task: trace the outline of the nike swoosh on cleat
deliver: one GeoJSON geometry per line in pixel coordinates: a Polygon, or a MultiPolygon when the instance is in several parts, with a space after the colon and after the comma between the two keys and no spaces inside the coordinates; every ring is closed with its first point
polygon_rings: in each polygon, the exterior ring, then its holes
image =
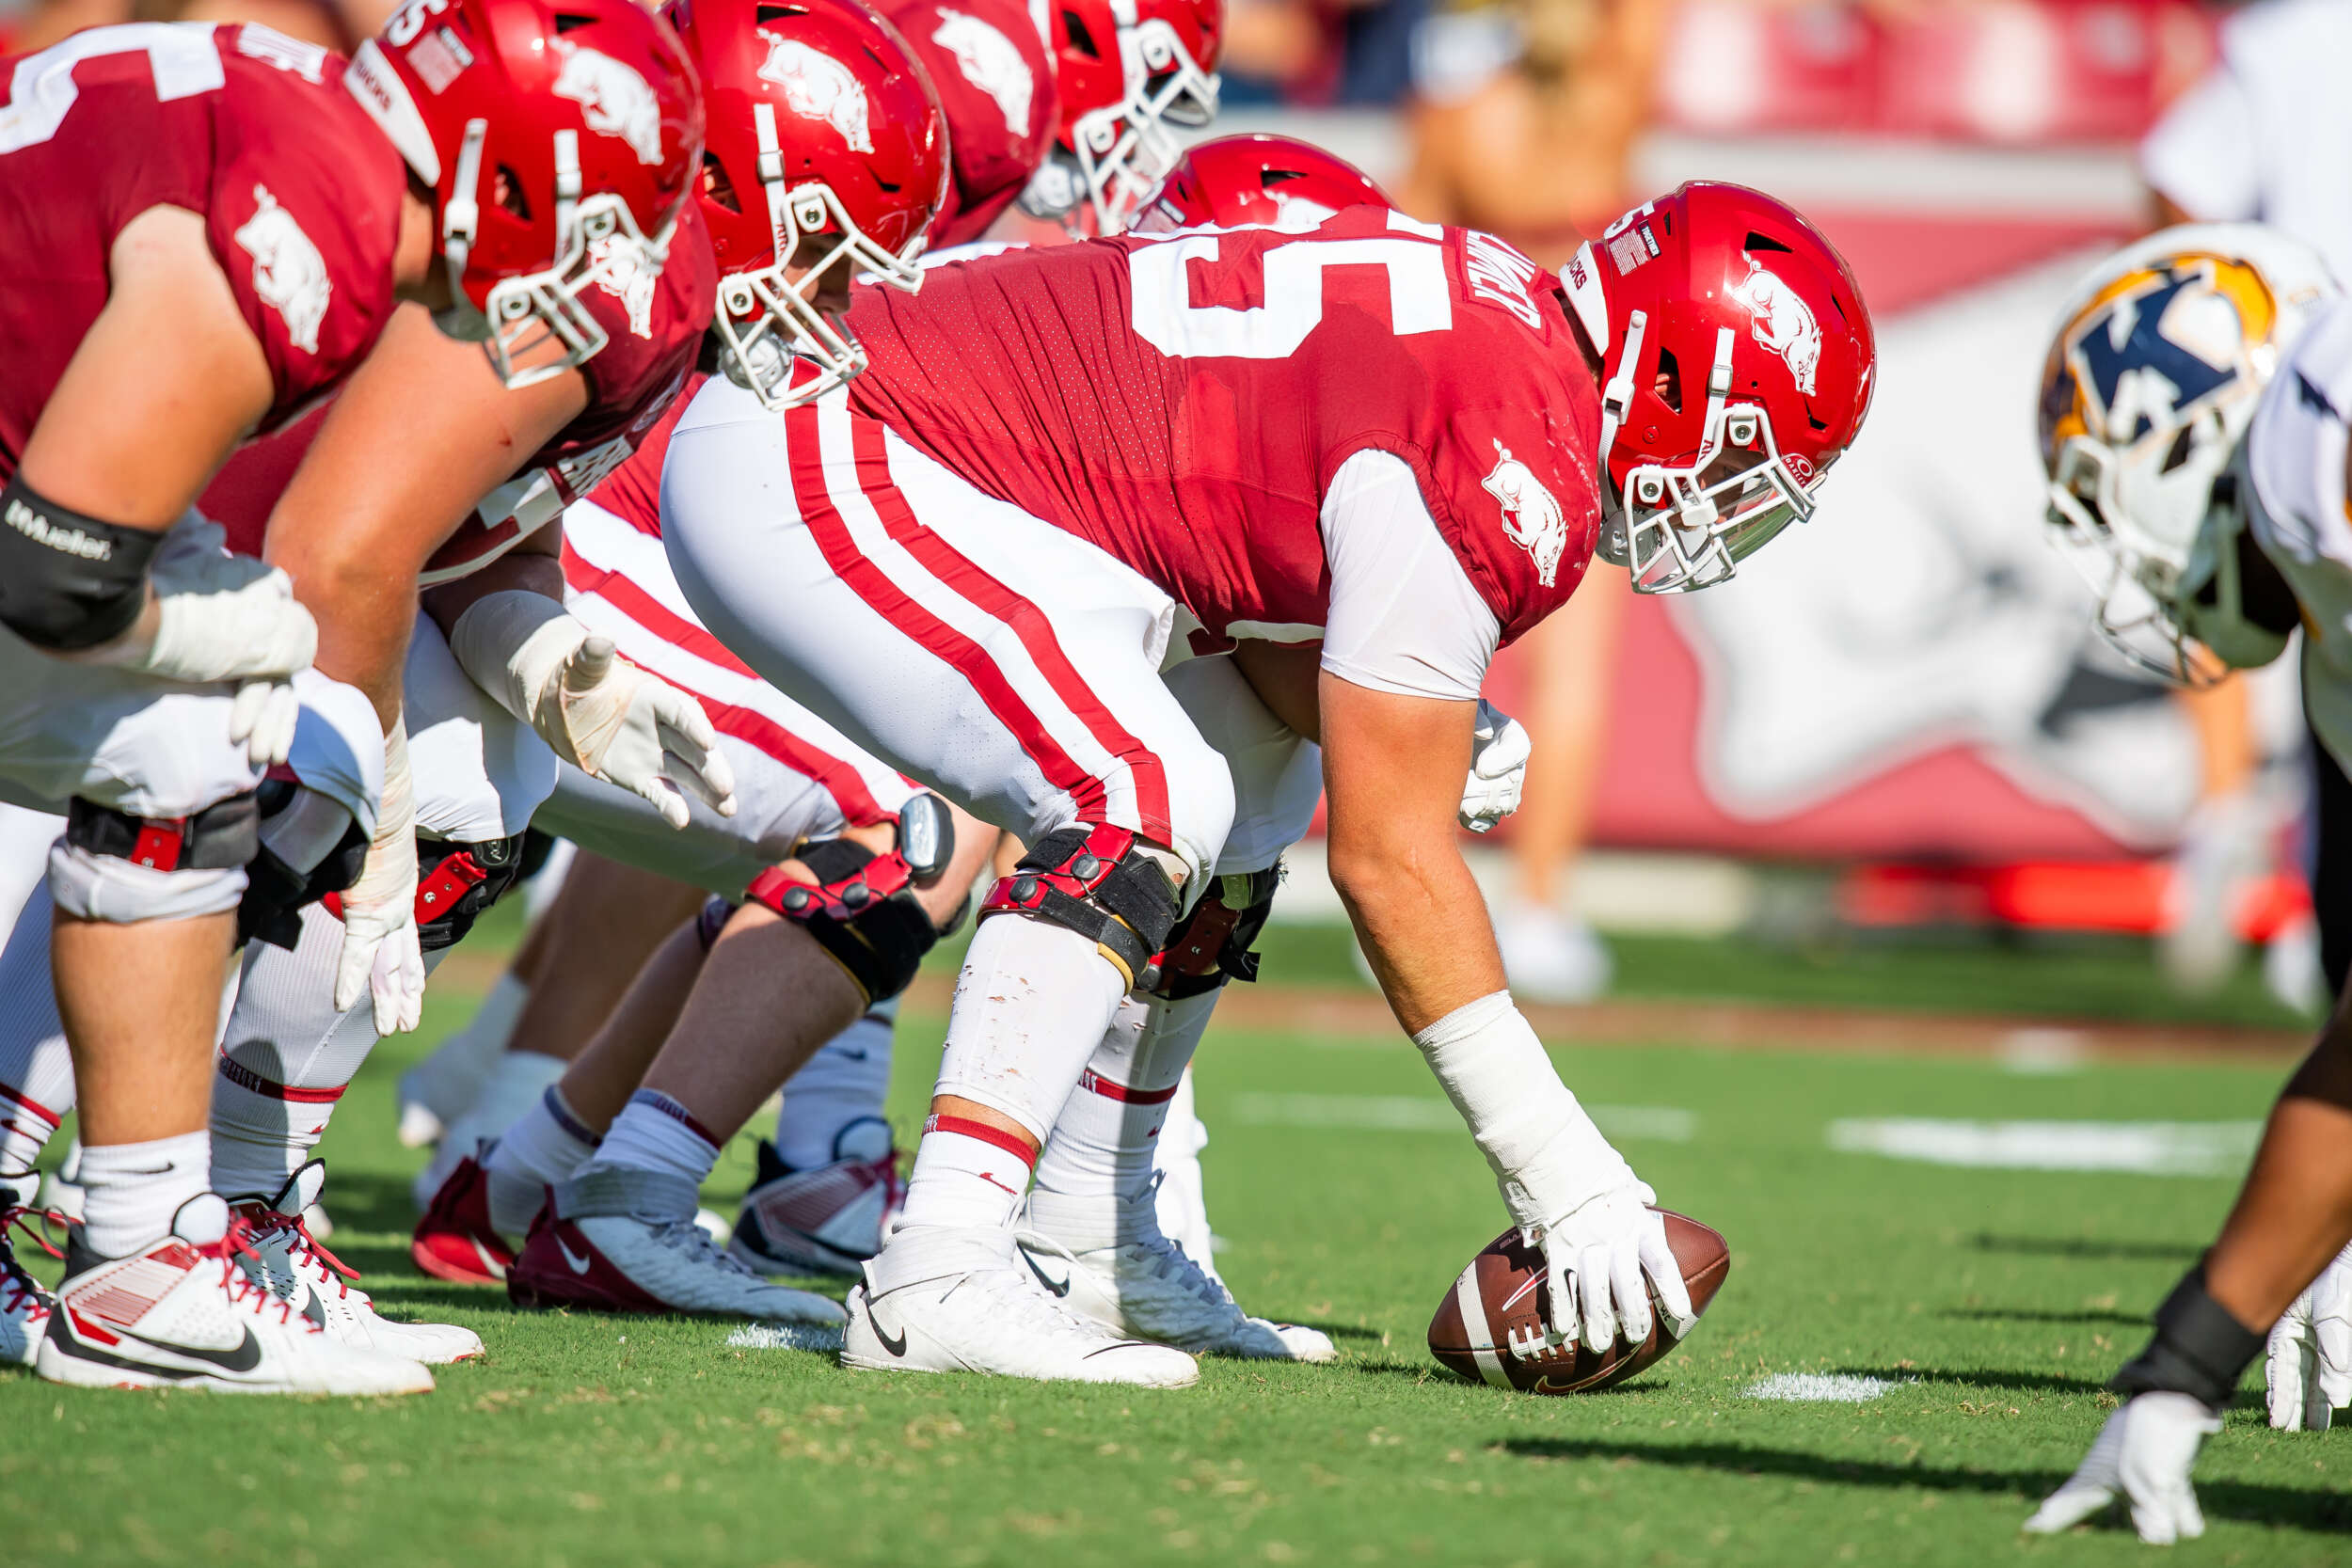
{"type": "Polygon", "coordinates": [[[908,1341],[907,1332],[902,1328],[898,1337],[894,1340],[882,1331],[878,1318],[874,1317],[869,1307],[868,1313],[875,1338],[893,1357],[902,1358],[907,1354],[908,1341]]]}
{"type": "Polygon", "coordinates": [[[591,1267],[591,1260],[576,1254],[558,1236],[557,1243],[559,1249],[571,1271],[577,1275],[585,1275],[591,1267]]]}
{"type": "Polygon", "coordinates": [[[208,1363],[235,1373],[249,1372],[260,1364],[262,1354],[261,1346],[249,1329],[241,1329],[242,1340],[238,1346],[224,1349],[191,1346],[148,1337],[124,1328],[123,1335],[165,1353],[208,1363]]]}
{"type": "Polygon", "coordinates": [[[1066,1277],[1058,1281],[1054,1280],[1041,1268],[1032,1255],[1024,1251],[1022,1256],[1029,1270],[1043,1289],[1057,1297],[1067,1297],[1071,1289],[1071,1279],[1066,1277]]]}

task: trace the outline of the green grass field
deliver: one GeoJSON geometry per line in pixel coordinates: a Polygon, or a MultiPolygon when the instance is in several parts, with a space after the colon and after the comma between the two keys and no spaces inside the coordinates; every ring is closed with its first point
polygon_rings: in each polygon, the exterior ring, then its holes
{"type": "MultiPolygon", "coordinates": [[[[490,1344],[486,1362],[445,1370],[435,1395],[382,1403],[74,1393],[22,1377],[0,1378],[0,1531],[14,1561],[320,1564],[1331,1563],[2058,1563],[2139,1560],[2148,1549],[2114,1527],[2030,1541],[2017,1524],[2075,1462],[2112,1403],[2101,1384],[2142,1338],[2144,1315],[2217,1223],[2235,1179],[1961,1169],[1831,1149],[1832,1120],[1876,1117],[2234,1122],[2261,1117],[2280,1074],[2272,1065],[2101,1066],[2056,1076],[2015,1076],[1990,1063],[1697,1050],[1633,1039],[1560,1053],[1569,1083],[1629,1133],[1623,1148],[1665,1201],[1720,1227],[1734,1243],[1734,1271],[1702,1327],[1677,1354],[1619,1392],[1550,1401],[1459,1384],[1429,1361],[1421,1337],[1440,1292],[1502,1218],[1486,1169],[1403,1040],[1213,1032],[1199,1067],[1212,1210],[1229,1244],[1219,1261],[1248,1307],[1327,1327],[1343,1352],[1328,1369],[1207,1362],[1196,1389],[1147,1395],[843,1371],[815,1354],[730,1348],[731,1323],[516,1314],[499,1294],[424,1283],[406,1263],[408,1155],[391,1141],[391,1079],[471,1004],[439,996],[421,1037],[384,1049],[344,1103],[327,1147],[337,1248],[388,1309],[468,1323],[490,1344]],[[1766,1402],[1744,1390],[1787,1372],[1865,1373],[1892,1386],[1867,1404],[1766,1402]]],[[[2230,1564],[2352,1562],[2352,1436],[2271,1433],[2249,1389],[2201,1468],[2211,1533],[2179,1557],[2230,1564]]],[[[911,1126],[935,1060],[936,1018],[902,1025],[895,1113],[911,1126]]],[[[1909,959],[1868,1001],[1983,995],[1968,975],[1909,959]]],[[[721,1206],[741,1189],[750,1163],[739,1143],[711,1193],[721,1206]]],[[[1749,965],[1800,986],[1807,971],[1764,956],[1749,965]]]]}

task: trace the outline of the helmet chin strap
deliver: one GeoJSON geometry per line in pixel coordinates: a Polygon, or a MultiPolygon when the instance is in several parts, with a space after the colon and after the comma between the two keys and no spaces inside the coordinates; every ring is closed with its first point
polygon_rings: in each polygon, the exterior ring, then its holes
{"type": "Polygon", "coordinates": [[[1603,526],[1597,547],[1601,556],[1614,565],[1629,566],[1631,551],[1629,520],[1624,497],[1618,494],[1613,481],[1609,481],[1609,458],[1628,414],[1636,384],[1636,371],[1646,330],[1646,312],[1638,309],[1631,311],[1616,370],[1602,390],[1598,466],[1604,478],[1603,494],[1615,504],[1604,506],[1603,526]]]}
{"type": "Polygon", "coordinates": [[[758,146],[758,170],[767,203],[772,245],[779,268],[789,265],[798,242],[785,176],[784,163],[772,105],[763,102],[754,104],[755,128],[758,146]]]}
{"type": "Polygon", "coordinates": [[[474,119],[468,121],[458,155],[451,192],[444,205],[442,230],[442,254],[453,305],[461,311],[470,308],[464,282],[468,260],[479,231],[480,210],[477,198],[483,155],[487,131],[487,119],[474,119]]]}

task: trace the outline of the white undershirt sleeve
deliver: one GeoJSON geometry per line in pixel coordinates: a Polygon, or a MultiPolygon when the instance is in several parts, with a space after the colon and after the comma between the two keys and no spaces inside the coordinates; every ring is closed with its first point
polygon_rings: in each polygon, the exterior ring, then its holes
{"type": "Polygon", "coordinates": [[[1332,582],[1320,667],[1355,685],[1404,695],[1474,702],[1501,639],[1501,625],[1438,530],[1410,467],[1392,453],[1364,450],[1343,462],[1325,497],[1319,520],[1332,582]]]}
{"type": "Polygon", "coordinates": [[[2140,169],[2146,183],[2197,221],[2247,221],[2262,217],[2262,187],[2254,112],[2243,83],[2226,64],[2217,64],[2196,86],[2183,95],[2145,136],[2139,150],[2140,169]]]}

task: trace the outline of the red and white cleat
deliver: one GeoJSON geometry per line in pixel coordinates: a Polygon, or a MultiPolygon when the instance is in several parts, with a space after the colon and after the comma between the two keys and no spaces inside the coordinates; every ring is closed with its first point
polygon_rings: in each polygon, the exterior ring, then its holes
{"type": "Polygon", "coordinates": [[[84,1386],[137,1388],[178,1387],[225,1392],[364,1395],[419,1394],[434,1387],[432,1372],[413,1359],[342,1341],[242,1267],[253,1252],[248,1227],[217,1195],[203,1194],[181,1206],[172,1233],[139,1255],[101,1259],[70,1241],[66,1273],[34,1365],[48,1381],[84,1386]]]}
{"type": "Polygon", "coordinates": [[[62,1225],[65,1219],[56,1213],[14,1205],[0,1210],[0,1365],[32,1367],[55,1306],[54,1297],[22,1268],[6,1235],[9,1227],[14,1226],[54,1258],[64,1256],[33,1224],[38,1219],[62,1225]]]}
{"type": "Polygon", "coordinates": [[[506,1276],[510,1294],[519,1306],[548,1307],[567,1307],[631,1313],[696,1313],[836,1327],[846,1320],[842,1307],[825,1297],[768,1283],[727,1254],[695,1223],[696,1193],[693,1184],[679,1178],[609,1166],[593,1168],[556,1188],[506,1276]]]}
{"type": "Polygon", "coordinates": [[[742,1262],[762,1274],[826,1274],[856,1277],[864,1261],[878,1252],[904,1200],[905,1190],[887,1122],[865,1117],[837,1139],[834,1163],[799,1171],[786,1166],[769,1141],[758,1142],[756,1176],[739,1209],[728,1250],[742,1262]],[[857,1137],[879,1132],[861,1147],[857,1137]]]}
{"type": "Polygon", "coordinates": [[[476,1157],[465,1158],[442,1184],[412,1234],[411,1259],[426,1275],[451,1283],[494,1285],[505,1282],[516,1259],[516,1248],[493,1224],[489,1196],[490,1175],[476,1157]]]}

